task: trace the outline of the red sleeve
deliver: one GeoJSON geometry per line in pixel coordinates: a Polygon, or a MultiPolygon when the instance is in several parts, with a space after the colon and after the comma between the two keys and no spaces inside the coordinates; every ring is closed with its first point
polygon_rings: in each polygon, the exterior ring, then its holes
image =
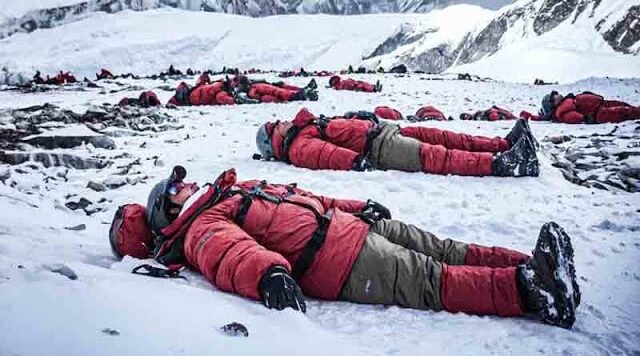
{"type": "Polygon", "coordinates": [[[575,104],[574,100],[568,99],[562,102],[558,107],[555,112],[556,117],[560,122],[572,124],[578,124],[584,122],[584,117],[582,114],[578,113],[575,104]]]}
{"type": "Polygon", "coordinates": [[[296,194],[312,197],[320,201],[325,209],[339,209],[345,212],[352,213],[357,213],[361,212],[366,204],[366,202],[357,200],[350,200],[333,198],[324,196],[316,195],[308,191],[297,188],[295,190],[296,194]]]}
{"type": "Polygon", "coordinates": [[[290,265],[284,257],[277,253],[266,249],[254,239],[222,213],[209,210],[202,215],[193,225],[189,233],[200,237],[196,239],[188,239],[190,243],[185,246],[185,252],[191,264],[198,268],[208,280],[221,290],[238,294],[256,300],[261,299],[259,288],[259,283],[264,273],[271,267],[275,265],[280,265],[291,271],[290,265]]]}
{"type": "Polygon", "coordinates": [[[294,125],[300,128],[304,127],[311,123],[312,123],[315,118],[315,115],[305,108],[302,108],[296,115],[292,122],[294,125]]]}
{"type": "Polygon", "coordinates": [[[351,170],[358,153],[323,140],[315,136],[319,134],[316,128],[311,129],[304,130],[297,136],[289,149],[289,158],[292,164],[296,166],[312,169],[351,170]]]}

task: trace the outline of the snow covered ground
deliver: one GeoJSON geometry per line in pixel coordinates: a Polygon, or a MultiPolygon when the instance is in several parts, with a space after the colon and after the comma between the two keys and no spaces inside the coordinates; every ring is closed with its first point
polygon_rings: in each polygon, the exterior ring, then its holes
{"type": "MultiPolygon", "coordinates": [[[[87,146],[63,151],[110,160],[114,164],[102,170],[68,170],[26,163],[16,166],[0,165],[0,176],[9,169],[11,175],[0,187],[0,355],[275,355],[316,354],[320,355],[515,354],[561,354],[592,355],[640,353],[640,303],[637,296],[640,289],[640,194],[599,190],[574,185],[563,179],[559,171],[550,165],[547,148],[543,144],[541,177],[535,178],[477,178],[380,171],[364,173],[305,170],[278,163],[254,161],[254,132],[264,120],[289,119],[303,106],[319,114],[333,115],[356,109],[372,110],[375,105],[390,105],[409,115],[422,105],[433,104],[452,116],[497,104],[517,112],[522,109],[536,111],[541,97],[553,88],[563,92],[588,90],[640,104],[640,80],[593,79],[565,85],[543,87],[509,83],[438,80],[431,76],[360,76],[365,80],[381,79],[385,91],[371,94],[326,90],[321,78],[319,102],[223,107],[193,107],[160,110],[177,118],[184,129],[115,138],[116,150],[104,150],[87,146]],[[301,187],[330,196],[377,200],[389,206],[395,218],[414,223],[437,234],[475,243],[504,246],[530,252],[542,223],[555,219],[573,238],[577,271],[583,294],[574,330],[564,330],[525,319],[484,317],[335,302],[309,301],[307,314],[267,310],[261,304],[218,291],[197,274],[187,272],[188,281],[145,278],[128,273],[141,262],[128,258],[119,262],[112,256],[107,238],[110,221],[119,204],[144,201],[154,182],[166,177],[173,164],[183,164],[189,171],[188,178],[202,183],[213,180],[222,170],[235,166],[240,179],[260,178],[275,182],[298,182],[301,187]],[[126,177],[142,181],[99,193],[86,187],[89,181],[101,182],[124,178],[116,173],[139,158],[126,177]],[[84,197],[106,209],[90,216],[64,207],[64,203],[84,197]],[[232,338],[218,331],[221,326],[236,321],[248,326],[249,338],[232,338]],[[75,281],[49,271],[63,263],[78,274],[75,281]],[[78,231],[64,229],[84,224],[87,229],[78,231]]],[[[111,93],[107,90],[89,88],[84,91],[54,91],[32,94],[0,91],[0,110],[49,103],[78,111],[106,102],[114,104],[124,95],[136,95],[139,91],[111,93]]],[[[430,122],[423,125],[492,136],[506,134],[513,122],[454,122],[430,122]]],[[[584,134],[610,132],[615,125],[570,125],[531,123],[537,139],[558,134],[584,134]]],[[[121,81],[156,90],[164,103],[172,93],[161,88],[176,81],[121,81]]],[[[639,132],[639,122],[626,122],[621,132],[639,132]]],[[[292,83],[305,84],[306,78],[290,78],[292,83]]],[[[117,86],[99,81],[109,89],[117,86]]]]}
{"type": "Polygon", "coordinates": [[[139,74],[156,73],[174,64],[180,67],[205,68],[220,70],[223,66],[283,70],[298,69],[302,66],[309,70],[340,69],[359,62],[402,23],[420,18],[423,14],[385,14],[356,16],[294,15],[257,18],[215,13],[194,12],[172,9],[160,9],[141,12],[127,11],[113,15],[98,13],[84,20],[47,30],[39,30],[29,34],[18,34],[0,41],[0,67],[6,66],[10,71],[31,75],[38,69],[45,73],[54,73],[62,69],[71,71],[78,75],[92,77],[101,67],[107,67],[115,73],[135,72],[139,74]]]}

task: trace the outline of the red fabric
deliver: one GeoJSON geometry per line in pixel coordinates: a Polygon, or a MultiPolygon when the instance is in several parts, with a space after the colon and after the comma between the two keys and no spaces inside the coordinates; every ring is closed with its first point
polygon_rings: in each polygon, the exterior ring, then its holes
{"type": "MultiPolygon", "coordinates": [[[[316,169],[350,170],[355,159],[364,152],[366,144],[366,138],[369,131],[375,125],[371,121],[365,120],[333,119],[328,122],[323,135],[315,124],[311,124],[315,116],[306,109],[302,109],[291,123],[301,129],[289,148],[289,159],[294,166],[316,169]]],[[[283,138],[274,134],[272,141],[274,152],[277,158],[282,159],[282,148],[283,138]]]]}
{"type": "Polygon", "coordinates": [[[544,116],[540,115],[536,115],[524,110],[520,112],[520,117],[523,118],[527,120],[536,121],[545,121],[544,116]]]}
{"type": "Polygon", "coordinates": [[[492,267],[496,268],[499,267],[515,267],[526,262],[529,258],[529,256],[520,252],[500,247],[491,247],[481,246],[473,244],[469,244],[466,252],[464,265],[492,267]]]}
{"type": "Polygon", "coordinates": [[[420,147],[420,157],[422,164],[423,171],[428,173],[445,175],[450,174],[466,176],[490,176],[493,172],[492,167],[493,153],[487,152],[471,152],[453,149],[448,149],[441,145],[432,145],[423,143],[420,147]]]}
{"type": "Polygon", "coordinates": [[[415,116],[416,116],[422,119],[429,120],[433,120],[442,121],[446,120],[446,118],[444,114],[440,111],[432,106],[426,106],[421,108],[416,112],[415,116]]]}
{"type": "Polygon", "coordinates": [[[98,80],[103,79],[109,79],[114,78],[114,75],[108,70],[104,68],[102,68],[99,74],[96,74],[96,76],[98,80]]]}
{"type": "Polygon", "coordinates": [[[189,100],[192,105],[231,105],[235,103],[233,96],[224,90],[224,82],[218,81],[211,84],[207,84],[201,85],[193,89],[189,95],[189,100]]]}
{"type": "Polygon", "coordinates": [[[508,120],[513,120],[518,119],[511,112],[505,109],[495,106],[494,106],[488,110],[488,115],[487,113],[488,119],[489,121],[508,120]]]}
{"type": "Polygon", "coordinates": [[[248,95],[250,98],[259,100],[262,102],[290,102],[299,90],[292,90],[278,87],[270,84],[264,83],[255,83],[257,84],[252,84],[249,90],[248,95]]]}
{"type": "Polygon", "coordinates": [[[139,99],[143,105],[154,106],[160,106],[161,104],[160,100],[154,92],[150,90],[141,93],[139,99]]]}
{"type": "MultiPolygon", "coordinates": [[[[241,227],[234,222],[242,198],[239,194],[227,197],[197,217],[187,232],[184,247],[188,262],[221,290],[232,292],[254,299],[260,299],[258,284],[265,271],[275,265],[283,265],[289,272],[317,227],[316,217],[313,212],[303,207],[288,203],[278,204],[255,198],[248,211],[241,227]]],[[[333,300],[337,299],[340,291],[363,244],[369,229],[368,225],[351,213],[360,212],[366,203],[359,201],[341,200],[318,196],[294,187],[295,194],[289,196],[287,186],[269,183],[263,189],[264,193],[280,196],[312,206],[320,215],[331,210],[332,216],[325,241],[308,271],[298,282],[305,294],[312,297],[333,300]]],[[[255,180],[235,184],[234,188],[248,191],[260,182],[255,180]]]]}
{"type": "Polygon", "coordinates": [[[441,282],[441,300],[444,309],[450,312],[461,312],[480,315],[519,316],[523,315],[519,293],[516,284],[516,267],[496,268],[469,266],[450,266],[443,263],[441,282]]]}
{"type": "Polygon", "coordinates": [[[296,92],[303,89],[297,86],[284,83],[281,84],[277,86],[283,89],[296,91],[296,92]]]}
{"type": "Polygon", "coordinates": [[[400,133],[404,136],[411,137],[428,144],[433,145],[441,145],[448,149],[455,149],[474,152],[501,152],[509,150],[509,145],[506,139],[498,137],[490,138],[482,136],[474,136],[466,134],[457,133],[450,131],[427,127],[416,126],[414,127],[405,127],[401,128],[400,133]]]}
{"type": "Polygon", "coordinates": [[[115,216],[110,229],[110,239],[112,246],[120,256],[130,256],[135,258],[144,259],[148,258],[151,250],[153,249],[153,235],[148,225],[146,217],[146,208],[139,204],[128,204],[120,207],[121,216],[115,216]]]}
{"type": "Polygon", "coordinates": [[[615,123],[640,117],[638,109],[625,102],[614,100],[606,100],[600,95],[589,93],[582,93],[575,96],[566,96],[560,103],[555,110],[555,117],[558,122],[573,124],[582,123],[615,123]]]}
{"type": "Polygon", "coordinates": [[[336,76],[332,78],[338,78],[330,81],[330,86],[337,90],[361,91],[364,92],[374,92],[376,87],[372,84],[363,81],[359,81],[352,79],[345,79],[343,80],[336,76]]]}
{"type": "Polygon", "coordinates": [[[374,114],[381,118],[388,120],[394,120],[392,121],[402,120],[403,118],[402,114],[399,111],[388,106],[379,106],[374,109],[374,114]]]}

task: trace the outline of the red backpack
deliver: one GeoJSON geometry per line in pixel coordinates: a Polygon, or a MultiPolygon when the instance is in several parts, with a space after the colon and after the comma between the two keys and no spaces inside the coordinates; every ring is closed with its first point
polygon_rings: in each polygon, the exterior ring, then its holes
{"type": "Polygon", "coordinates": [[[119,207],[113,219],[109,232],[109,238],[111,247],[114,254],[120,258],[126,255],[141,259],[145,259],[149,257],[153,251],[153,235],[147,221],[146,212],[146,208],[139,204],[126,204],[119,207]]]}

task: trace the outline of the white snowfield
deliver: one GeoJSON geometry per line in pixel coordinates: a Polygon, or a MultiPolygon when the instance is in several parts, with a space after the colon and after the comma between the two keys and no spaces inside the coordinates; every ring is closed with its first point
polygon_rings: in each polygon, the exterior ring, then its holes
{"type": "MultiPolygon", "coordinates": [[[[219,107],[192,107],[166,111],[179,119],[184,129],[156,134],[115,138],[117,149],[110,151],[84,146],[66,152],[102,155],[117,162],[104,170],[68,170],[67,181],[50,179],[66,169],[1,165],[0,171],[11,170],[11,176],[0,190],[0,355],[52,356],[117,355],[429,355],[526,355],[535,354],[598,355],[639,353],[640,227],[640,194],[590,189],[568,183],[549,162],[546,142],[541,152],[541,177],[533,178],[457,177],[386,171],[366,172],[311,171],[277,163],[252,160],[255,130],[264,120],[289,119],[304,105],[317,114],[333,115],[356,109],[372,109],[376,105],[392,105],[408,115],[423,105],[432,104],[451,115],[499,104],[513,110],[537,110],[539,98],[553,88],[563,92],[588,90],[640,104],[639,80],[590,80],[562,86],[536,86],[487,82],[421,80],[424,76],[397,77],[388,75],[356,77],[369,80],[381,78],[385,91],[373,94],[332,91],[321,86],[319,102],[219,107]],[[574,329],[568,331],[525,318],[502,318],[312,300],[307,300],[308,313],[268,310],[260,303],[219,291],[195,272],[185,272],[188,281],[155,279],[130,274],[131,269],[143,262],[129,258],[119,261],[112,256],[108,242],[108,226],[119,204],[144,202],[155,181],[166,178],[175,163],[188,168],[188,181],[211,182],[222,171],[235,166],[239,179],[266,179],[272,182],[298,182],[301,187],[329,196],[375,200],[386,204],[397,219],[413,223],[440,236],[531,252],[542,223],[555,220],[572,236],[578,277],[583,294],[574,329]],[[141,163],[128,173],[130,178],[149,176],[145,182],[99,193],[86,188],[88,182],[122,177],[113,174],[123,165],[139,158],[141,163]],[[106,197],[106,210],[90,216],[63,207],[69,193],[95,201],[106,197]],[[226,336],[218,328],[232,322],[240,322],[249,329],[249,338],[226,336]],[[76,281],[51,272],[45,267],[62,263],[79,275],[76,281]],[[64,229],[85,223],[84,232],[64,229]],[[127,152],[130,158],[117,158],[127,152]]],[[[116,103],[122,95],[137,95],[137,91],[102,95],[96,88],[83,92],[49,92],[37,94],[0,93],[0,107],[20,107],[48,102],[77,110],[86,110],[91,104],[116,103]]],[[[505,136],[514,122],[455,122],[430,122],[423,125],[476,134],[505,136]]],[[[531,127],[538,138],[561,134],[609,133],[615,125],[566,125],[534,122],[531,127]]],[[[144,81],[135,83],[157,91],[164,103],[172,93],[157,88],[177,82],[144,81]]],[[[618,131],[637,132],[638,122],[627,122],[618,131]]],[[[291,78],[292,83],[303,85],[306,78],[291,78]]]]}
{"type": "Polygon", "coordinates": [[[112,72],[157,73],[173,64],[183,68],[220,70],[223,66],[283,70],[304,68],[311,70],[336,69],[345,68],[350,64],[356,65],[403,22],[414,21],[425,15],[413,14],[389,14],[354,16],[296,15],[255,18],[224,14],[186,11],[173,9],[160,9],[141,12],[127,11],[113,15],[98,13],[84,20],[47,30],[39,30],[29,34],[17,34],[0,41],[0,67],[5,66],[12,71],[31,75],[38,69],[45,73],[55,73],[61,69],[92,78],[101,67],[108,67],[112,72]]]}
{"type": "MultiPolygon", "coordinates": [[[[81,79],[84,75],[90,78],[104,66],[115,73],[133,72],[140,74],[158,73],[173,64],[181,68],[220,70],[223,66],[283,70],[304,68],[308,70],[336,70],[361,64],[374,67],[381,63],[386,70],[398,63],[399,54],[417,54],[445,43],[456,47],[467,33],[481,30],[491,19],[512,7],[521,5],[522,1],[497,11],[484,9],[476,5],[461,4],[423,14],[384,14],[353,16],[295,15],[254,18],[225,14],[187,11],[167,8],[139,12],[127,11],[114,14],[96,13],[83,20],[51,29],[39,30],[29,34],[20,33],[0,41],[0,67],[29,79],[37,69],[46,74],[54,74],[61,70],[70,70],[81,79]],[[428,30],[430,34],[415,44],[402,46],[390,54],[362,61],[379,45],[405,24],[414,27],[417,33],[428,30]]],[[[497,53],[470,64],[449,68],[448,73],[466,72],[508,81],[531,83],[536,77],[549,82],[568,83],[591,77],[607,77],[630,78],[640,76],[640,57],[615,52],[593,27],[600,20],[609,25],[619,19],[628,7],[640,1],[612,0],[600,4],[592,18],[588,9],[573,23],[571,18],[543,36],[535,36],[532,27],[532,19],[520,20],[506,34],[497,53]]],[[[21,7],[13,4],[9,9],[21,7]]]]}

